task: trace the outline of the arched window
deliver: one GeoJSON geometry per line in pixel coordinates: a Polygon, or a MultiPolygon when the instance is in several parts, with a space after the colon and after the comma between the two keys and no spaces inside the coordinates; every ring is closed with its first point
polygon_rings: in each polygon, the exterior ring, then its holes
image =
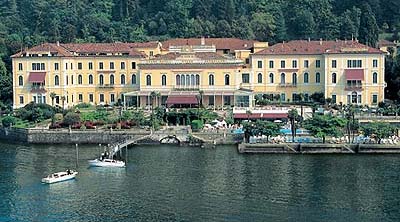
{"type": "Polygon", "coordinates": [[[309,75],[310,74],[306,73],[304,75],[304,83],[309,83],[309,75]]]}
{"type": "Polygon", "coordinates": [[[146,77],[146,84],[147,86],[151,86],[151,77],[152,76],[148,75],[146,77]]]}
{"type": "Polygon", "coordinates": [[[18,79],[19,86],[23,86],[23,76],[19,76],[18,79]]]}
{"type": "Polygon", "coordinates": [[[227,73],[225,76],[225,85],[230,85],[230,77],[227,73]]]}
{"type": "Polygon", "coordinates": [[[110,77],[110,85],[114,85],[115,84],[114,75],[110,75],[109,79],[110,77]]]}
{"type": "Polygon", "coordinates": [[[263,80],[262,73],[258,73],[258,77],[257,80],[258,78],[258,83],[262,83],[263,82],[262,78],[263,80]]]}
{"type": "Polygon", "coordinates": [[[285,73],[281,73],[281,77],[280,82],[281,84],[285,84],[286,80],[285,82],[285,73]]]}
{"type": "Polygon", "coordinates": [[[190,85],[190,76],[188,73],[186,76],[186,85],[190,85]]]}
{"type": "Polygon", "coordinates": [[[200,84],[200,76],[198,73],[196,76],[196,86],[199,86],[200,84]]]}
{"type": "Polygon", "coordinates": [[[104,77],[105,76],[101,75],[99,77],[99,83],[100,85],[104,85],[104,77]]]}
{"type": "Polygon", "coordinates": [[[162,75],[162,80],[161,78],[162,86],[166,86],[166,75],[162,75]]]}
{"type": "Polygon", "coordinates": [[[134,85],[138,84],[137,83],[137,79],[135,74],[132,74],[131,84],[134,85]]]}
{"type": "Polygon", "coordinates": [[[73,86],[74,82],[74,77],[75,76],[71,75],[71,83],[73,86]]]}
{"type": "Polygon", "coordinates": [[[192,86],[195,85],[195,76],[193,73],[191,76],[191,84],[192,86]]]}
{"type": "Polygon", "coordinates": [[[81,85],[83,80],[82,79],[82,75],[78,75],[78,84],[81,85]]]}
{"type": "Polygon", "coordinates": [[[185,75],[181,75],[181,85],[185,86],[186,85],[185,82],[186,82],[185,79],[185,75]]]}
{"type": "Polygon", "coordinates": [[[54,85],[59,86],[59,77],[57,74],[54,78],[54,85]]]}
{"type": "Polygon", "coordinates": [[[89,75],[88,80],[89,84],[93,84],[93,76],[91,75],[89,75]]]}
{"type": "Polygon", "coordinates": [[[373,84],[377,84],[378,82],[378,75],[375,71],[373,74],[373,84]]]}
{"type": "Polygon", "coordinates": [[[295,86],[297,83],[297,73],[293,73],[292,76],[292,82],[295,86]]]}
{"type": "Polygon", "coordinates": [[[320,73],[318,72],[316,73],[316,77],[315,81],[316,83],[320,83],[321,79],[320,81],[320,73]]]}
{"type": "Polygon", "coordinates": [[[209,84],[210,86],[214,85],[214,76],[215,75],[211,74],[209,76],[209,84]]]}
{"type": "Polygon", "coordinates": [[[176,75],[176,85],[178,85],[178,87],[181,83],[180,79],[180,75],[176,75]]]}
{"type": "Polygon", "coordinates": [[[332,76],[332,84],[336,84],[337,82],[337,77],[336,73],[333,73],[332,76]]]}
{"type": "Polygon", "coordinates": [[[122,74],[121,77],[121,85],[125,85],[126,83],[126,79],[124,74],[122,74]]]}
{"type": "Polygon", "coordinates": [[[272,73],[270,73],[269,76],[270,83],[273,84],[274,82],[274,74],[272,73]]]}

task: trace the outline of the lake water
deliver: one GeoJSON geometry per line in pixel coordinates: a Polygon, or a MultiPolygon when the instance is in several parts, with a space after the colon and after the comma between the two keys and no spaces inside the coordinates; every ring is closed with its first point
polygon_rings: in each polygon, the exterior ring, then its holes
{"type": "Polygon", "coordinates": [[[400,155],[239,155],[234,146],[223,146],[213,149],[165,146],[147,146],[131,148],[128,153],[128,164],[126,169],[114,169],[88,168],[87,160],[96,157],[98,153],[98,146],[85,145],[79,147],[79,174],[76,180],[50,185],[41,184],[40,180],[46,174],[75,167],[75,147],[67,145],[40,146],[36,145],[29,146],[0,143],[0,221],[189,221],[364,221],[400,221],[400,155]]]}

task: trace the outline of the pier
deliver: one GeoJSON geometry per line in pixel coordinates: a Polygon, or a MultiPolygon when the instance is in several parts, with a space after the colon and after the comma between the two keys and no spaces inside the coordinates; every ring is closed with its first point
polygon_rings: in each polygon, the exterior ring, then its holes
{"type": "Polygon", "coordinates": [[[288,143],[274,144],[270,143],[256,144],[240,143],[242,144],[238,144],[238,152],[244,154],[400,154],[400,145],[375,144],[324,144],[320,143],[316,144],[298,143],[288,143]]]}

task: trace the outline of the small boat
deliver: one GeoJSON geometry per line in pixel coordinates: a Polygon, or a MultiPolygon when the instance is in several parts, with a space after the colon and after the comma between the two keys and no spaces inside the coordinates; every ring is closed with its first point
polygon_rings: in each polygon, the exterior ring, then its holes
{"type": "Polygon", "coordinates": [[[117,160],[111,159],[104,158],[106,159],[101,159],[89,160],[89,165],[95,167],[125,167],[125,163],[126,162],[117,160]]]}
{"type": "Polygon", "coordinates": [[[71,170],[65,170],[67,171],[59,172],[51,174],[44,178],[42,178],[42,183],[45,183],[50,184],[65,181],[70,180],[75,178],[78,173],[78,172],[71,170]]]}

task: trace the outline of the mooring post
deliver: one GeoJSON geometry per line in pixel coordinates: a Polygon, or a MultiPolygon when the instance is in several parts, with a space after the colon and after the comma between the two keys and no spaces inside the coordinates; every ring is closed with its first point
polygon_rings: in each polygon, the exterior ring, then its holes
{"type": "Polygon", "coordinates": [[[128,150],[126,145],[125,147],[126,152],[125,155],[125,163],[129,162],[128,161],[128,150]]]}
{"type": "Polygon", "coordinates": [[[99,142],[98,153],[99,159],[101,155],[101,144],[99,142]]]}
{"type": "Polygon", "coordinates": [[[78,148],[78,144],[75,144],[76,150],[76,168],[78,168],[79,153],[78,148]]]}

